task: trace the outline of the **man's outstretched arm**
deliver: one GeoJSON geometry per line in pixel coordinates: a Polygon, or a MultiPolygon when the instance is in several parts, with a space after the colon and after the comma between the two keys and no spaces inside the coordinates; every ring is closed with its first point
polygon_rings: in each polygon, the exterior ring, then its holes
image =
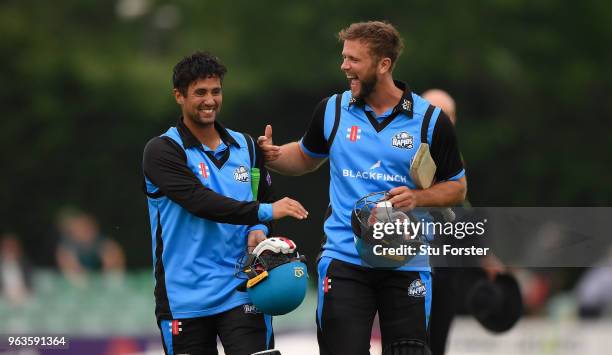
{"type": "Polygon", "coordinates": [[[266,163],[266,167],[273,171],[283,175],[290,175],[294,176],[301,175],[317,170],[326,160],[326,158],[315,158],[305,153],[298,142],[293,142],[280,146],[274,145],[272,138],[272,125],[267,125],[265,129],[265,135],[258,138],[258,144],[264,155],[266,163]]]}
{"type": "Polygon", "coordinates": [[[308,213],[299,202],[286,197],[271,204],[261,203],[257,201],[239,201],[220,194],[204,186],[186,164],[184,152],[177,143],[168,138],[156,137],[150,141],[145,148],[143,159],[143,170],[145,177],[157,187],[161,193],[194,215],[217,222],[235,224],[253,225],[273,219],[277,219],[289,216],[299,219],[305,219],[308,213]],[[265,209],[260,219],[260,209],[263,205],[265,209]]]}

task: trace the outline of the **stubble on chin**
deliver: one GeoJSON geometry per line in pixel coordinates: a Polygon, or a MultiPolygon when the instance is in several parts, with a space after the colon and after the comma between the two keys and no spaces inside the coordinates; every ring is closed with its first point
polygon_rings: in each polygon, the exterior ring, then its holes
{"type": "Polygon", "coordinates": [[[201,117],[197,112],[192,114],[188,115],[188,119],[194,124],[198,126],[208,126],[214,123],[214,122],[216,118],[216,112],[213,117],[207,118],[201,117]]]}

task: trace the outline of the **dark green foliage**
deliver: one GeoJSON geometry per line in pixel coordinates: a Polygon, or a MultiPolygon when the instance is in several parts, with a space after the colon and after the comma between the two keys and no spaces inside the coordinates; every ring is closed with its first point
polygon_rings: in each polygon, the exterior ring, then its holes
{"type": "MultiPolygon", "coordinates": [[[[267,122],[273,124],[277,143],[299,138],[308,123],[312,109],[321,98],[346,87],[339,65],[341,46],[335,37],[338,30],[356,20],[387,19],[396,25],[404,37],[406,47],[394,75],[408,82],[416,93],[435,86],[446,89],[457,98],[460,146],[468,166],[469,196],[475,205],[609,205],[612,201],[612,152],[611,125],[612,3],[604,1],[563,2],[551,1],[448,1],[360,2],[322,1],[300,2],[177,2],[145,1],[149,8],[140,16],[125,19],[117,15],[117,1],[3,1],[0,7],[0,102],[4,119],[0,133],[0,202],[0,229],[15,229],[25,240],[36,262],[52,263],[53,219],[58,209],[67,204],[79,206],[100,217],[104,231],[125,246],[131,267],[150,263],[150,239],[144,194],[140,192],[142,148],[148,139],[163,132],[179,115],[171,94],[171,69],[179,59],[195,50],[208,50],[220,57],[229,68],[224,85],[224,108],[220,118],[230,127],[259,136],[267,122]]],[[[281,223],[281,230],[306,246],[313,257],[320,239],[322,218],[327,202],[326,171],[308,177],[294,178],[275,177],[283,194],[301,199],[312,213],[307,228],[301,223],[281,223]]]]}

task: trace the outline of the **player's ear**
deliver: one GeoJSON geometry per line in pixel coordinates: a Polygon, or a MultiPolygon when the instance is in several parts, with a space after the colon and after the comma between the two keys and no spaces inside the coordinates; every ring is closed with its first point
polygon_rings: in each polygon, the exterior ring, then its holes
{"type": "Polygon", "coordinates": [[[180,105],[182,105],[184,102],[184,98],[180,90],[176,88],[173,88],[173,94],[177,103],[180,105]]]}
{"type": "Polygon", "coordinates": [[[382,59],[381,59],[378,64],[378,70],[380,74],[384,74],[390,72],[392,67],[392,63],[390,58],[386,57],[382,59]]]}

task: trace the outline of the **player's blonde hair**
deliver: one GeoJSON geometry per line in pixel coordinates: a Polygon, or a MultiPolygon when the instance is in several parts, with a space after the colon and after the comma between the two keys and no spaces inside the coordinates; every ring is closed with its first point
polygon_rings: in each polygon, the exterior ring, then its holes
{"type": "Polygon", "coordinates": [[[365,42],[368,46],[372,55],[378,60],[389,57],[392,63],[391,67],[393,68],[402,51],[404,46],[403,41],[399,33],[394,26],[387,22],[377,21],[366,21],[352,24],[338,33],[338,37],[340,41],[353,40],[357,40],[365,42]]]}

